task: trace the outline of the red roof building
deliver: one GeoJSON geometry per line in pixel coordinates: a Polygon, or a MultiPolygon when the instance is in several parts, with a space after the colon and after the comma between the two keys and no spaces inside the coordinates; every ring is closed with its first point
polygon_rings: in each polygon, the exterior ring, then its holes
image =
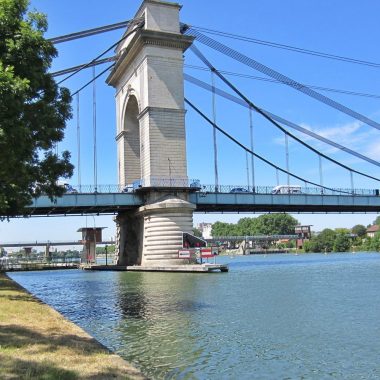
{"type": "Polygon", "coordinates": [[[373,225],[368,228],[367,228],[366,232],[368,237],[374,237],[377,232],[380,231],[380,226],[378,225],[373,225]]]}

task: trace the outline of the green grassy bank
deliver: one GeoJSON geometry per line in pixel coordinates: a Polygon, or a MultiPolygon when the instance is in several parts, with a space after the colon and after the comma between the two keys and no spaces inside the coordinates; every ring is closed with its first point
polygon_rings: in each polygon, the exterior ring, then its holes
{"type": "Polygon", "coordinates": [[[67,320],[57,312],[31,295],[4,274],[0,273],[0,379],[66,379],[145,379],[138,371],[118,356],[109,352],[95,340],[80,328],[67,320]]]}

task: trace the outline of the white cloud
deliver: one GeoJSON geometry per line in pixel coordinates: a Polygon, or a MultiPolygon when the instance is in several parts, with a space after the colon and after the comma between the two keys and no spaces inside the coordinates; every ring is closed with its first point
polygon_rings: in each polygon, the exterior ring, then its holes
{"type": "MultiPolygon", "coordinates": [[[[380,132],[376,130],[367,128],[363,128],[364,124],[358,121],[351,122],[339,125],[335,125],[330,127],[316,126],[312,126],[308,124],[301,124],[302,127],[311,131],[338,144],[348,148],[364,155],[367,155],[374,159],[380,158],[380,150],[376,147],[380,141],[380,132]]],[[[311,141],[315,142],[314,146],[316,146],[327,154],[333,154],[340,151],[340,150],[317,140],[309,136],[304,136],[305,141],[311,141]]]]}

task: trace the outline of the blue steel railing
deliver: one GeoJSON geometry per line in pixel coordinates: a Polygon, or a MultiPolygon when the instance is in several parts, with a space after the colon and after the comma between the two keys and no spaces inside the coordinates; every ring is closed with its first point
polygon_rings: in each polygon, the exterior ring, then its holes
{"type": "Polygon", "coordinates": [[[379,196],[379,189],[362,189],[334,188],[328,189],[316,187],[300,187],[298,191],[289,193],[273,194],[273,190],[276,186],[256,186],[253,188],[249,186],[229,185],[203,185],[198,180],[180,179],[163,179],[155,178],[148,181],[139,180],[130,185],[126,186],[110,184],[106,185],[89,185],[71,186],[66,192],[66,194],[79,194],[130,193],[145,187],[164,188],[182,188],[191,190],[202,193],[208,193],[255,194],[292,195],[296,196],[311,195],[330,195],[379,196]]]}
{"type": "Polygon", "coordinates": [[[249,186],[223,185],[202,185],[200,191],[204,192],[217,193],[241,193],[260,194],[287,195],[348,195],[379,196],[379,189],[360,189],[338,188],[333,188],[329,189],[317,187],[300,187],[298,192],[286,192],[279,194],[274,194],[273,191],[276,186],[257,186],[253,187],[249,186]]]}

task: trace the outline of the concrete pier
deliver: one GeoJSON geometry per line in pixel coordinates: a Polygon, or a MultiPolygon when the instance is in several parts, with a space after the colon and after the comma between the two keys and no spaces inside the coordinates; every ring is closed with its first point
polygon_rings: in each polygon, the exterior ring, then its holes
{"type": "Polygon", "coordinates": [[[229,269],[227,264],[214,264],[204,263],[206,264],[180,265],[157,265],[151,266],[147,265],[141,266],[138,265],[134,266],[107,265],[91,264],[82,264],[80,268],[84,270],[101,271],[120,271],[143,272],[171,272],[194,273],[200,273],[223,272],[228,272],[229,269]]]}

